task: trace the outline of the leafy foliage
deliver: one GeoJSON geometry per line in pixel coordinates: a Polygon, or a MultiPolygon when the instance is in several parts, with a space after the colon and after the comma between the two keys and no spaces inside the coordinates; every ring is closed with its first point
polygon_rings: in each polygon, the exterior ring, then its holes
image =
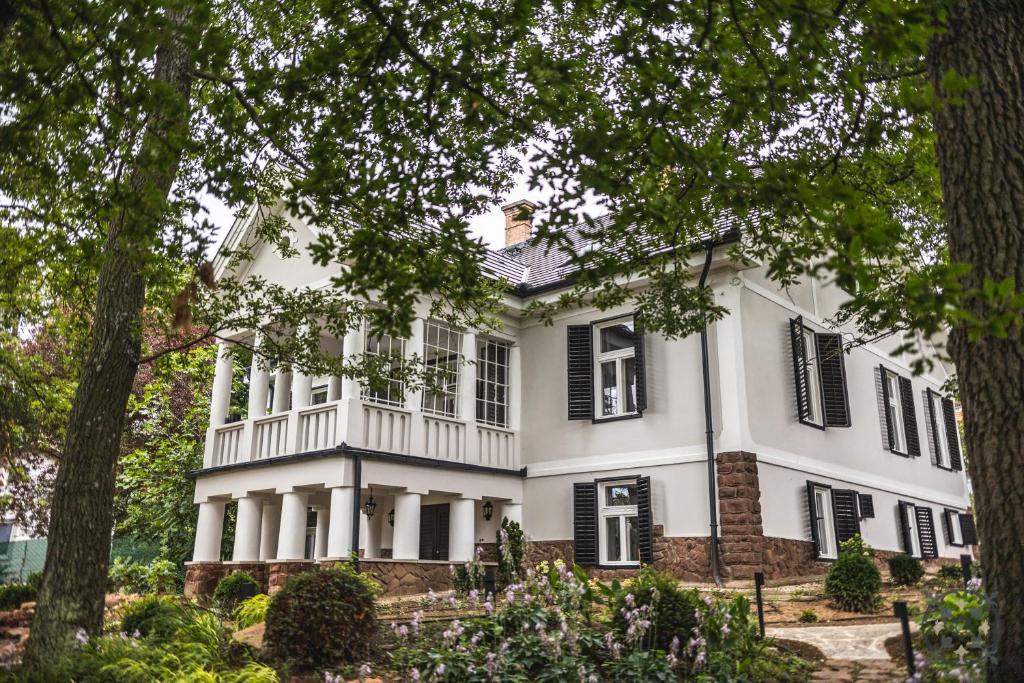
{"type": "Polygon", "coordinates": [[[213,604],[223,615],[231,615],[243,599],[243,593],[247,593],[249,597],[260,592],[259,585],[249,573],[242,571],[234,571],[221,579],[218,583],[213,595],[213,604]]]}
{"type": "Polygon", "coordinates": [[[291,577],[271,599],[266,615],[265,648],[271,657],[299,669],[314,669],[336,664],[359,661],[367,657],[375,635],[377,622],[374,601],[378,587],[372,579],[356,572],[346,563],[333,568],[307,572],[291,577]]]}
{"type": "Polygon", "coordinates": [[[125,593],[171,593],[176,592],[178,586],[179,568],[168,560],[156,559],[147,565],[140,564],[123,557],[116,557],[108,570],[108,589],[125,593]]]}
{"type": "Polygon", "coordinates": [[[521,575],[524,556],[524,534],[519,523],[503,517],[501,525],[497,533],[497,551],[498,563],[496,581],[498,589],[502,589],[519,581],[521,575]]]}
{"type": "Polygon", "coordinates": [[[880,573],[874,562],[872,550],[858,534],[840,545],[839,555],[826,576],[824,587],[824,595],[840,609],[847,611],[869,613],[877,610],[880,590],[882,586],[880,573]]]}
{"type": "Polygon", "coordinates": [[[653,647],[668,652],[674,639],[683,642],[688,640],[697,624],[697,611],[703,604],[698,591],[694,589],[682,589],[675,578],[670,575],[645,566],[635,578],[628,579],[618,586],[617,582],[613,583],[614,593],[609,607],[612,613],[612,622],[620,632],[625,632],[628,627],[626,616],[635,606],[649,606],[652,625],[650,631],[653,647]]]}
{"type": "Polygon", "coordinates": [[[888,565],[892,581],[897,585],[904,586],[910,586],[915,584],[923,578],[924,574],[924,569],[920,561],[915,557],[905,554],[899,554],[888,559],[888,565]]]}
{"type": "Polygon", "coordinates": [[[477,546],[473,559],[466,563],[452,566],[453,583],[457,596],[466,597],[472,591],[481,592],[484,588],[485,568],[481,560],[482,549],[477,546]]]}
{"type": "Polygon", "coordinates": [[[801,623],[814,623],[818,621],[818,616],[816,612],[812,609],[809,608],[802,611],[797,620],[801,623]]]}
{"type": "Polygon", "coordinates": [[[0,610],[9,610],[18,609],[23,603],[35,601],[38,589],[28,584],[14,583],[0,586],[0,610]]]}
{"type": "Polygon", "coordinates": [[[121,621],[121,631],[137,637],[152,637],[162,640],[170,639],[176,633],[190,623],[195,614],[192,608],[179,600],[168,596],[149,595],[130,603],[124,610],[121,621]]]}
{"type": "Polygon", "coordinates": [[[265,621],[270,602],[270,596],[260,593],[245,600],[237,606],[234,612],[234,617],[235,625],[240,629],[244,629],[254,625],[265,621]]]}
{"type": "Polygon", "coordinates": [[[918,619],[923,650],[917,661],[918,671],[922,680],[929,683],[971,681],[984,681],[984,665],[995,655],[988,644],[989,620],[992,606],[981,586],[980,581],[975,581],[969,590],[961,590],[928,597],[925,608],[918,619]]]}

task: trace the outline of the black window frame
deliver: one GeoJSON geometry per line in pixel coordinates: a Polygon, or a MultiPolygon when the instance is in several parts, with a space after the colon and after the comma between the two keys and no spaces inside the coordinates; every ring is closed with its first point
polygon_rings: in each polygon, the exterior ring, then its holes
{"type": "Polygon", "coordinates": [[[886,448],[893,454],[909,458],[921,456],[920,437],[917,423],[916,404],[914,400],[912,380],[888,368],[884,365],[879,366],[882,394],[882,413],[887,439],[886,448]],[[887,377],[890,375],[894,377],[899,391],[899,417],[902,425],[906,451],[895,448],[893,427],[889,415],[890,392],[887,377]],[[908,423],[908,415],[911,419],[908,423]]]}
{"type": "Polygon", "coordinates": [[[808,512],[811,536],[816,561],[832,562],[837,561],[839,554],[839,531],[836,525],[836,517],[834,495],[834,487],[827,484],[807,479],[805,488],[808,505],[808,512]],[[817,530],[817,515],[811,515],[812,509],[817,513],[817,507],[813,493],[815,488],[827,489],[829,493],[829,502],[832,509],[832,524],[835,543],[835,557],[823,556],[817,530]]]}
{"type": "Polygon", "coordinates": [[[645,331],[638,323],[634,311],[590,321],[581,325],[568,325],[567,330],[567,375],[568,421],[588,420],[593,424],[614,422],[641,418],[648,407],[647,396],[645,331]],[[636,412],[607,416],[599,416],[597,396],[598,388],[597,358],[599,354],[594,343],[596,327],[621,320],[631,322],[636,337],[633,356],[636,370],[636,412]],[[589,398],[586,409],[583,404],[584,391],[589,398]],[[585,331],[587,342],[585,349],[581,343],[585,331]]]}
{"type": "Polygon", "coordinates": [[[841,334],[832,332],[819,332],[805,322],[803,316],[789,319],[798,420],[801,424],[824,431],[830,428],[848,428],[852,426],[847,373],[845,369],[845,354],[841,334]],[[804,334],[809,332],[813,336],[818,399],[820,410],[820,424],[810,419],[810,389],[811,385],[804,334]],[[837,404],[829,389],[836,383],[831,373],[838,374],[838,382],[841,387],[841,399],[837,404]],[[837,350],[836,356],[823,353],[823,346],[833,344],[837,350]],[[826,362],[836,365],[826,369],[826,362]],[[840,411],[843,417],[835,416],[840,411]]]}
{"type": "Polygon", "coordinates": [[[577,564],[602,569],[619,569],[630,570],[653,564],[653,494],[650,477],[639,474],[596,478],[591,481],[574,483],[573,503],[574,509],[574,559],[577,564]],[[637,527],[639,551],[639,558],[637,562],[611,564],[604,562],[601,553],[601,536],[603,532],[600,514],[602,485],[611,482],[621,482],[635,480],[637,488],[637,527]],[[581,544],[581,540],[586,554],[581,558],[575,551],[581,544]],[[588,529],[593,529],[593,539],[580,535],[588,529]],[[587,529],[577,528],[576,520],[580,520],[587,529]],[[585,499],[579,499],[582,492],[585,499]]]}

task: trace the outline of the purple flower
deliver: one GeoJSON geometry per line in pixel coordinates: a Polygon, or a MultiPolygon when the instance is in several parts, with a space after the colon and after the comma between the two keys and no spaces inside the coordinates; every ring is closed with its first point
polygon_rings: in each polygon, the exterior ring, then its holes
{"type": "Polygon", "coordinates": [[[439,676],[443,675],[445,671],[445,667],[444,663],[439,663],[435,669],[435,675],[439,676]]]}
{"type": "Polygon", "coordinates": [[[360,677],[369,677],[372,673],[372,669],[369,663],[364,663],[360,668],[360,677]]]}
{"type": "Polygon", "coordinates": [[[415,681],[420,681],[420,673],[417,668],[414,668],[409,671],[410,680],[415,681]]]}
{"type": "Polygon", "coordinates": [[[483,608],[488,616],[492,615],[494,611],[494,606],[490,600],[486,600],[483,604],[483,608]]]}
{"type": "Polygon", "coordinates": [[[87,633],[84,628],[79,628],[76,633],[75,638],[79,644],[84,645],[89,642],[89,637],[87,633]]]}

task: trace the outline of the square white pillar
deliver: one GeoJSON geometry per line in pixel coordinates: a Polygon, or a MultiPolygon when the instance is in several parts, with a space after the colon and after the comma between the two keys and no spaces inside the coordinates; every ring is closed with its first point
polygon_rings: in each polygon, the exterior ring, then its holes
{"type": "Polygon", "coordinates": [[[393,542],[393,559],[414,560],[419,559],[420,512],[421,496],[417,493],[396,493],[395,498],[395,522],[393,542]]]}
{"type": "Polygon", "coordinates": [[[278,542],[277,560],[300,560],[305,559],[305,552],[308,493],[302,492],[290,492],[282,494],[281,520],[278,542]]]}
{"type": "Polygon", "coordinates": [[[450,504],[449,531],[449,560],[453,562],[466,562],[473,559],[475,535],[475,503],[473,499],[460,498],[452,500],[450,504]]]}
{"type": "Polygon", "coordinates": [[[243,497],[238,500],[234,542],[232,558],[235,561],[254,561],[259,559],[262,513],[262,501],[254,497],[243,497]]]}
{"type": "Polygon", "coordinates": [[[462,349],[464,363],[458,368],[461,375],[459,384],[460,390],[460,405],[458,415],[461,419],[471,422],[475,421],[476,417],[477,340],[477,334],[470,332],[463,334],[462,349]]]}
{"type": "MultiPolygon", "coordinates": [[[[412,323],[410,336],[405,345],[405,359],[410,362],[414,355],[418,356],[422,361],[424,354],[425,324],[423,318],[415,318],[412,323]]],[[[406,387],[405,407],[414,411],[422,411],[423,388],[420,386],[413,388],[406,387]]],[[[413,423],[419,423],[418,419],[413,423]]]]}
{"type": "Polygon", "coordinates": [[[277,551],[281,513],[281,505],[277,503],[265,502],[262,509],[259,560],[271,560],[276,557],[277,551]]]}
{"type": "Polygon", "coordinates": [[[334,558],[348,558],[351,553],[352,515],[353,489],[349,487],[336,487],[331,489],[330,514],[330,521],[328,525],[327,557],[334,558]]]}
{"type": "Polygon", "coordinates": [[[193,557],[193,561],[199,562],[206,561],[220,561],[220,550],[222,538],[225,503],[212,501],[199,503],[199,511],[193,557]]]}

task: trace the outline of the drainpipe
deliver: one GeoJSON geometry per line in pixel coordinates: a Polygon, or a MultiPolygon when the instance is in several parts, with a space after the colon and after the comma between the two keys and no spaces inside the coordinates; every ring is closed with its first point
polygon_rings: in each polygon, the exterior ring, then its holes
{"type": "Polygon", "coordinates": [[[357,451],[353,456],[353,490],[352,513],[351,542],[351,559],[354,570],[359,572],[359,560],[361,508],[361,467],[362,459],[360,454],[357,451]]]}
{"type": "MultiPolygon", "coordinates": [[[[717,509],[716,474],[714,456],[714,443],[707,334],[706,314],[700,335],[701,345],[706,441],[710,524],[710,558],[712,575],[717,587],[722,585],[719,564],[719,547],[717,509]]],[[[702,289],[706,287],[706,281],[713,255],[713,245],[707,244],[706,255],[698,286],[702,289]]]]}

